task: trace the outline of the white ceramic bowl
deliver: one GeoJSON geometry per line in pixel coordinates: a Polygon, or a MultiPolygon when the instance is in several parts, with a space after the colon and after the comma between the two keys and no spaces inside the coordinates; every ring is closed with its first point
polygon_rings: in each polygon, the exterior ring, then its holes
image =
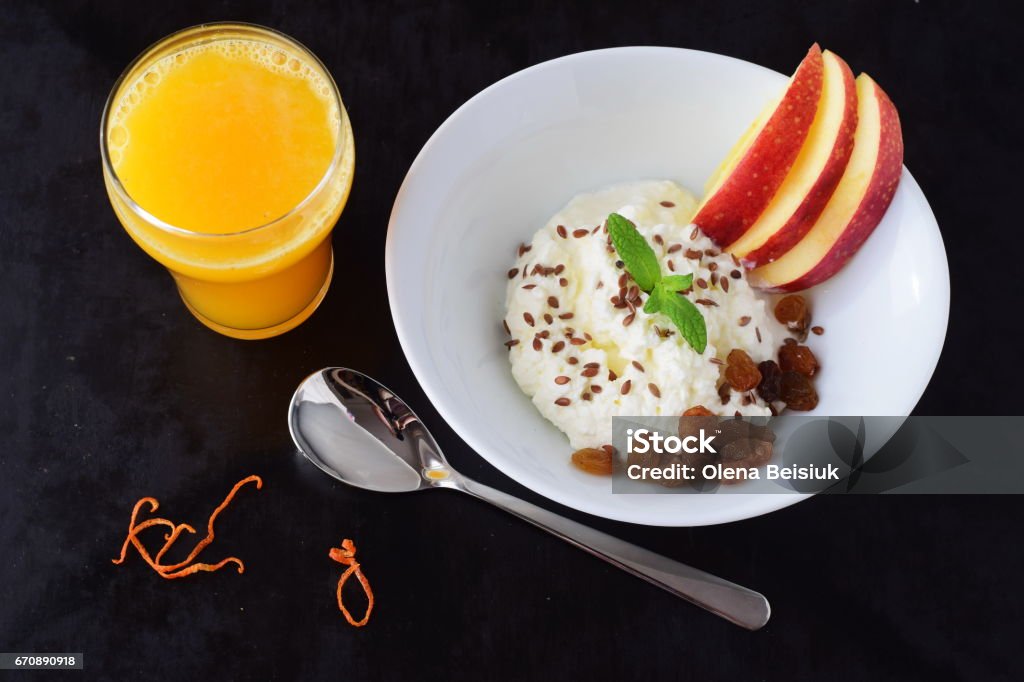
{"type": "MultiPolygon", "coordinates": [[[[458,109],[428,141],[410,169],[393,206],[386,249],[386,271],[391,308],[401,345],[426,393],[455,431],[490,463],[520,483],[560,503],[606,518],[653,525],[688,526],[727,522],[766,513],[803,499],[799,494],[613,495],[609,481],[579,472],[570,465],[568,439],[539,414],[511,377],[502,327],[506,278],[517,248],[576,193],[637,179],[674,179],[698,194],[709,175],[760,109],[784,87],[788,77],[749,63],[710,53],[675,48],[631,47],[580,53],[534,66],[490,86],[458,109]]],[[[835,277],[810,292],[815,322],[827,330],[812,343],[823,367],[816,384],[821,398],[816,415],[908,415],[928,384],[940,353],[948,320],[949,284],[946,257],[934,216],[914,179],[906,170],[887,216],[851,263],[835,277]]]]}

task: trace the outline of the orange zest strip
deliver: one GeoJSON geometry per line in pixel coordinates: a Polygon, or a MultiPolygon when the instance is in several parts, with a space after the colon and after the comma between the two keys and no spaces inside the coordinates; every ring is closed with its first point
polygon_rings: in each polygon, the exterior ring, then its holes
{"type": "Polygon", "coordinates": [[[169,579],[181,578],[201,571],[206,572],[213,572],[218,570],[228,564],[233,563],[237,565],[237,570],[239,574],[244,573],[244,566],[243,562],[235,557],[229,557],[224,559],[216,564],[196,563],[189,566],[176,572],[167,572],[165,566],[159,574],[163,577],[169,579]]]}
{"type": "Polygon", "coordinates": [[[347,538],[342,541],[341,548],[331,548],[328,555],[331,559],[349,567],[342,575],[337,586],[337,604],[347,621],[354,627],[361,627],[367,624],[374,606],[374,595],[368,581],[362,572],[359,564],[355,559],[356,548],[353,542],[347,538]],[[343,586],[354,573],[357,577],[368,600],[366,610],[362,620],[356,621],[343,603],[343,586]]]}
{"type": "Polygon", "coordinates": [[[125,561],[129,545],[134,546],[144,561],[163,578],[172,579],[184,577],[200,572],[214,572],[229,564],[235,564],[239,574],[244,573],[244,565],[241,560],[235,557],[228,557],[215,564],[201,563],[192,563],[199,553],[214,540],[214,524],[217,517],[230,503],[239,489],[247,483],[255,482],[257,489],[262,488],[262,479],[257,476],[250,476],[235,484],[225,499],[211,514],[207,527],[207,534],[192,550],[184,561],[169,565],[162,564],[163,556],[184,532],[195,534],[195,530],[189,523],[177,524],[165,518],[151,518],[137,524],[138,514],[143,505],[148,504],[150,512],[156,511],[160,504],[155,498],[145,497],[139,500],[133,508],[127,536],[123,544],[118,558],[111,561],[115,564],[121,564],[125,561]],[[154,558],[145,547],[139,536],[142,531],[155,526],[163,526],[170,529],[164,536],[164,543],[154,558]]]}
{"type": "Polygon", "coordinates": [[[136,519],[141,506],[145,503],[150,504],[150,513],[158,510],[159,504],[155,498],[145,497],[139,500],[135,505],[132,512],[129,525],[128,534],[124,542],[118,559],[111,560],[115,564],[121,564],[125,560],[128,547],[130,542],[134,536],[136,519]]]}
{"type": "Polygon", "coordinates": [[[165,543],[156,556],[154,561],[159,565],[163,556],[178,538],[183,531],[187,531],[193,534],[196,532],[194,528],[188,524],[179,524],[181,525],[174,526],[172,532],[164,535],[165,543]]]}
{"type": "Polygon", "coordinates": [[[214,510],[209,519],[207,529],[207,535],[198,543],[184,560],[176,564],[166,566],[165,569],[169,571],[174,571],[187,565],[193,561],[203,549],[211,543],[214,539],[214,524],[216,519],[219,515],[230,503],[240,488],[246,484],[255,481],[257,489],[262,489],[262,480],[259,476],[251,475],[240,481],[235,484],[222,503],[214,510]]]}

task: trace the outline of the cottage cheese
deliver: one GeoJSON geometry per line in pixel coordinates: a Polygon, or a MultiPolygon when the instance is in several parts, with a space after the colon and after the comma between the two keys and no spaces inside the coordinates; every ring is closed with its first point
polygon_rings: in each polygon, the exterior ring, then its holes
{"type": "Polygon", "coordinates": [[[717,391],[722,367],[712,359],[724,360],[733,348],[745,349],[756,362],[772,359],[786,332],[772,316],[768,303],[748,285],[744,271],[688,222],[696,208],[696,198],[672,181],[628,183],[574,198],[539,231],[517,259],[507,288],[505,320],[514,343],[509,352],[513,377],[543,415],[569,436],[572,448],[595,447],[612,441],[612,417],[618,415],[677,415],[700,404],[719,414],[768,415],[769,407],[752,393],[745,397],[734,390],[728,403],[723,405],[717,391]],[[705,318],[709,341],[702,355],[693,351],[665,315],[636,312],[633,322],[623,325],[631,310],[614,306],[609,299],[618,294],[621,270],[603,229],[597,229],[613,211],[631,220],[656,251],[664,274],[689,274],[709,284],[707,290],[695,285],[688,298],[711,300],[715,305],[698,305],[705,318]],[[711,285],[714,266],[718,278],[728,278],[728,292],[722,284],[711,285]],[[709,251],[698,258],[687,257],[687,250],[709,251]]]}

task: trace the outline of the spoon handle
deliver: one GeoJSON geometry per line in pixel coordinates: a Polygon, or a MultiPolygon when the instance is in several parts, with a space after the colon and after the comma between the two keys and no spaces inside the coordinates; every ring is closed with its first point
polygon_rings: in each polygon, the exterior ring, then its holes
{"type": "Polygon", "coordinates": [[[642,548],[574,521],[495,489],[463,477],[460,489],[478,498],[486,501],[596,556],[679,597],[749,630],[757,630],[766,624],[770,616],[770,606],[766,598],[761,594],[642,548]]]}

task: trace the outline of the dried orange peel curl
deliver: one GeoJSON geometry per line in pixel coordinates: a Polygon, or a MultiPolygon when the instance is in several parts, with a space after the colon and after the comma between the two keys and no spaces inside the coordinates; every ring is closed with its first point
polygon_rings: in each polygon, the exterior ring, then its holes
{"type": "Polygon", "coordinates": [[[355,560],[356,548],[352,540],[345,538],[340,548],[330,548],[328,557],[348,567],[342,575],[337,586],[337,602],[339,608],[348,622],[355,627],[361,627],[367,624],[374,606],[374,595],[368,581],[362,572],[359,563],[355,560]],[[353,574],[357,577],[367,598],[368,602],[364,616],[357,622],[345,606],[343,600],[343,588],[346,582],[353,574]]]}
{"type": "Polygon", "coordinates": [[[149,505],[149,512],[155,512],[159,507],[159,502],[153,497],[144,497],[138,501],[133,509],[126,538],[122,546],[119,557],[111,562],[119,565],[125,561],[129,546],[134,546],[145,562],[164,579],[172,579],[184,577],[200,572],[213,572],[229,564],[235,564],[239,573],[244,573],[244,563],[236,557],[228,557],[214,564],[202,563],[193,563],[198,556],[214,539],[214,523],[219,514],[226,509],[240,488],[251,482],[256,484],[257,489],[262,488],[262,480],[259,476],[251,475],[235,484],[224,500],[212,513],[207,524],[207,535],[199,541],[183,561],[172,564],[161,563],[165,554],[184,532],[193,534],[197,531],[188,524],[177,524],[165,518],[151,518],[137,524],[138,514],[144,505],[149,505]],[[145,530],[155,526],[164,526],[170,530],[164,534],[164,543],[154,557],[146,548],[139,536],[145,530]]]}

